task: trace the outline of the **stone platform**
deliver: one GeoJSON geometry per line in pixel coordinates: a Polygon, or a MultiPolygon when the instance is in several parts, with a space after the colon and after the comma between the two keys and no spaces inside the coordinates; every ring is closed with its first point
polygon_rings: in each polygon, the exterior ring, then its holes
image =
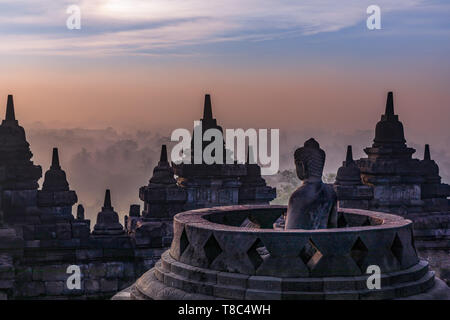
{"type": "Polygon", "coordinates": [[[274,230],[274,223],[287,211],[285,206],[249,205],[194,210],[181,213],[174,217],[174,239],[170,249],[163,254],[161,260],[138,280],[126,293],[132,299],[329,299],[392,299],[421,297],[433,299],[448,299],[450,290],[439,280],[435,280],[434,272],[429,270],[427,262],[418,258],[414,243],[412,222],[401,217],[377,212],[353,209],[340,209],[339,214],[339,228],[314,230],[274,230]],[[366,282],[369,276],[366,272],[369,265],[378,265],[381,270],[381,289],[368,290],[366,282]]]}

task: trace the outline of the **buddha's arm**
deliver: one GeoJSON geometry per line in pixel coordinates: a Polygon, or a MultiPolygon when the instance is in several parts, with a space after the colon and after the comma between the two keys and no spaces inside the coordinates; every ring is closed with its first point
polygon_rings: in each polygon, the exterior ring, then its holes
{"type": "Polygon", "coordinates": [[[336,228],[338,227],[337,222],[337,202],[334,202],[334,203],[330,211],[328,219],[328,228],[336,228]]]}

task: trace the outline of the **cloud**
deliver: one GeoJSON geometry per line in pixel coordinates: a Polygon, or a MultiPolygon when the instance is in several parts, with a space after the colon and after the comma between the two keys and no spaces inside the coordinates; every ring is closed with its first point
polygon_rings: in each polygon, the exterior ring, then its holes
{"type": "MultiPolygon", "coordinates": [[[[10,0],[0,0],[0,11],[3,16],[0,23],[2,38],[0,45],[0,52],[6,53],[59,54],[152,54],[169,49],[208,43],[249,40],[256,41],[281,38],[296,35],[311,35],[326,32],[335,32],[362,22],[367,18],[366,9],[372,2],[357,0],[309,0],[305,1],[287,0],[150,0],[83,0],[79,2],[82,16],[82,30],[66,30],[67,8],[73,1],[56,1],[44,0],[37,2],[10,0]]],[[[394,2],[386,0],[380,0],[376,3],[381,7],[384,14],[397,10],[405,10],[419,6],[423,0],[398,0],[394,2]]]]}

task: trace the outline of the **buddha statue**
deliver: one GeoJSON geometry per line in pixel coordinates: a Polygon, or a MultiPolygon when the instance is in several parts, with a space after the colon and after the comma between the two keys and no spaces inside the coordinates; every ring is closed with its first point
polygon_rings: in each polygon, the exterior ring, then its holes
{"type": "Polygon", "coordinates": [[[322,182],[322,177],[325,160],[325,153],[320,147],[317,141],[312,138],[304,142],[304,146],[296,150],[294,155],[297,174],[299,179],[303,181],[302,185],[292,194],[289,200],[286,218],[285,229],[320,229],[337,227],[337,198],[334,190],[332,186],[322,182]]]}

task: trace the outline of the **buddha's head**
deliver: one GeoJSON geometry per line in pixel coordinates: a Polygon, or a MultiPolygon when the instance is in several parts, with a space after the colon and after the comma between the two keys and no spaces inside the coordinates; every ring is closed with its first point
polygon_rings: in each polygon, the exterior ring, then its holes
{"type": "Polygon", "coordinates": [[[297,174],[300,180],[303,180],[311,178],[318,178],[321,182],[325,160],[325,152],[320,148],[319,144],[315,139],[311,138],[305,142],[303,147],[297,149],[294,154],[296,168],[297,174]]]}

